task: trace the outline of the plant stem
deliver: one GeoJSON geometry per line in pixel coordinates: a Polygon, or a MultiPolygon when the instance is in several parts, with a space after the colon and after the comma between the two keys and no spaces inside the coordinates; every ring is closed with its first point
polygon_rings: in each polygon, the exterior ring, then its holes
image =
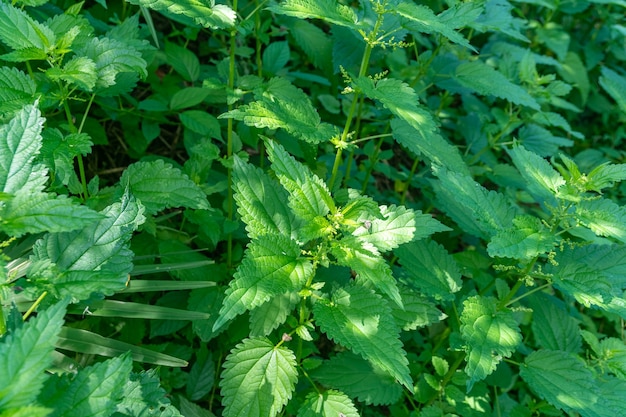
{"type": "Polygon", "coordinates": [[[22,317],[24,321],[30,316],[43,300],[46,297],[48,293],[47,291],[44,291],[37,299],[29,309],[24,313],[23,317],[22,317]]]}

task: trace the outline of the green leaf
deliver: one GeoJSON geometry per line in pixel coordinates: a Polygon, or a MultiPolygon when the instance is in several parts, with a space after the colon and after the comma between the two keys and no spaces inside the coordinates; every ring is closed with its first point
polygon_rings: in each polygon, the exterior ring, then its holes
{"type": "Polygon", "coordinates": [[[124,288],[133,266],[132,261],[133,255],[129,248],[130,238],[138,226],[144,222],[143,207],[130,195],[124,194],[120,202],[112,204],[100,212],[103,218],[78,231],[47,234],[33,245],[32,264],[29,273],[30,278],[38,285],[42,286],[58,297],[69,295],[75,300],[88,299],[93,292],[109,295],[124,288]],[[52,262],[52,267],[46,264],[52,262]]]}
{"type": "Polygon", "coordinates": [[[19,110],[34,102],[35,98],[36,85],[33,79],[23,72],[14,67],[0,67],[0,113],[7,113],[19,110]]]}
{"type": "Polygon", "coordinates": [[[318,300],[313,307],[313,312],[317,323],[322,331],[326,333],[330,338],[357,353],[392,376],[409,390],[413,391],[413,384],[410,377],[406,355],[399,337],[399,330],[395,323],[388,305],[381,297],[368,289],[355,284],[344,288],[338,288],[332,292],[332,300],[318,300]]]}
{"type": "Polygon", "coordinates": [[[617,338],[605,338],[599,342],[598,347],[594,351],[597,356],[598,363],[603,369],[607,369],[621,379],[626,378],[626,346],[623,341],[617,338]]]}
{"type": "Polygon", "coordinates": [[[45,171],[40,168],[35,169],[33,162],[41,147],[42,140],[41,136],[44,120],[36,106],[28,105],[19,112],[6,124],[0,125],[0,188],[3,192],[12,194],[20,190],[28,191],[41,190],[46,180],[45,171]],[[39,177],[44,174],[44,178],[39,177]]]}
{"type": "Polygon", "coordinates": [[[263,52],[262,57],[263,71],[272,74],[276,74],[286,66],[290,58],[290,52],[289,43],[286,41],[280,41],[278,42],[273,42],[268,45],[263,52]]]}
{"type": "Polygon", "coordinates": [[[123,398],[116,406],[116,412],[130,416],[155,417],[182,417],[181,413],[172,406],[169,400],[166,391],[161,387],[158,375],[156,370],[152,369],[148,371],[142,371],[138,373],[131,373],[130,377],[125,383],[123,389],[123,398]]]}
{"type": "Polygon", "coordinates": [[[55,67],[46,70],[46,75],[53,81],[63,80],[69,84],[74,84],[80,88],[81,90],[91,92],[95,87],[98,80],[97,69],[96,63],[91,59],[81,56],[75,56],[61,67],[63,68],[55,67]]]}
{"type": "Polygon", "coordinates": [[[481,95],[488,95],[504,99],[518,105],[529,107],[535,110],[539,110],[540,106],[530,94],[524,89],[518,85],[511,82],[501,73],[490,66],[480,61],[463,62],[457,67],[453,78],[461,85],[470,89],[481,95]]]}
{"type": "Polygon", "coordinates": [[[140,200],[145,207],[148,214],[154,214],[167,208],[178,207],[185,207],[197,209],[206,209],[210,208],[205,194],[199,186],[192,181],[180,170],[160,159],[147,162],[137,162],[129,166],[124,172],[119,183],[124,187],[128,187],[133,195],[140,200]]]}
{"type": "Polygon", "coordinates": [[[513,220],[513,226],[502,230],[495,235],[490,241],[487,248],[489,255],[493,257],[506,257],[522,260],[528,260],[552,250],[557,242],[557,238],[538,218],[528,215],[518,215],[513,220]]]}
{"type": "Polygon", "coordinates": [[[339,391],[333,390],[329,390],[322,393],[317,393],[313,392],[308,395],[298,411],[297,417],[329,417],[334,416],[359,417],[359,413],[348,396],[339,391]]]}
{"type": "Polygon", "coordinates": [[[434,165],[443,167],[449,170],[470,176],[469,169],[463,160],[458,148],[445,140],[438,132],[436,125],[428,123],[415,127],[403,120],[399,119],[391,120],[392,134],[396,141],[410,151],[417,155],[423,155],[434,165]]]}
{"type": "Polygon", "coordinates": [[[90,366],[81,370],[73,377],[67,374],[60,377],[54,375],[48,381],[40,398],[43,404],[53,409],[52,417],[79,417],[83,416],[106,417],[110,416],[115,412],[117,405],[122,396],[125,382],[129,379],[132,367],[132,361],[129,354],[90,366]]]}
{"type": "Polygon", "coordinates": [[[478,19],[470,24],[471,27],[482,33],[490,31],[496,32],[500,32],[513,38],[530,44],[530,40],[523,35],[521,31],[525,29],[523,20],[512,16],[513,6],[506,0],[487,0],[484,5],[484,13],[480,15],[478,19]]]}
{"type": "Polygon", "coordinates": [[[353,352],[347,351],[339,353],[308,373],[313,379],[326,386],[339,390],[368,405],[392,404],[399,400],[403,390],[388,373],[379,369],[353,352]]]}
{"type": "Polygon", "coordinates": [[[56,41],[54,34],[50,28],[34,20],[24,11],[2,1],[0,4],[0,40],[11,48],[15,50],[27,49],[31,48],[47,52],[53,47],[56,41]]]}
{"type": "Polygon", "coordinates": [[[542,293],[536,293],[528,298],[529,306],[533,309],[533,314],[531,326],[537,344],[543,348],[551,350],[560,350],[565,352],[578,353],[582,346],[582,342],[579,325],[578,321],[571,316],[565,307],[564,303],[552,296],[542,293]]]}
{"type": "Polygon", "coordinates": [[[176,72],[182,76],[185,81],[194,82],[198,80],[200,76],[200,64],[198,56],[194,53],[174,43],[168,42],[165,45],[165,51],[167,62],[176,72]]]}
{"type": "Polygon", "coordinates": [[[472,296],[463,302],[464,307],[460,319],[461,325],[460,330],[462,338],[466,344],[464,348],[467,352],[465,372],[470,377],[466,384],[469,392],[476,381],[482,380],[493,372],[503,357],[509,357],[522,340],[521,332],[511,310],[505,309],[498,310],[496,299],[492,297],[472,296]]]}
{"type": "Polygon", "coordinates": [[[266,336],[279,326],[284,322],[300,300],[300,298],[296,292],[291,291],[284,294],[276,296],[260,306],[254,309],[250,313],[250,336],[266,336]]]}
{"type": "Polygon", "coordinates": [[[228,28],[234,25],[236,18],[236,12],[226,5],[220,4],[216,5],[214,0],[205,1],[195,0],[127,0],[132,4],[141,6],[158,11],[181,15],[191,18],[197,24],[209,28],[228,28]]]}
{"type": "Polygon", "coordinates": [[[558,196],[560,188],[566,183],[562,176],[552,167],[548,161],[536,154],[527,150],[522,145],[517,145],[508,150],[514,164],[527,184],[528,191],[539,197],[549,200],[553,199],[555,195],[558,196]]]}
{"type": "Polygon", "coordinates": [[[583,412],[592,408],[599,399],[599,392],[594,382],[594,376],[581,359],[566,352],[546,350],[538,350],[527,356],[524,364],[520,369],[520,375],[535,393],[556,407],[568,412],[572,410],[583,412]]]}
{"type": "Polygon", "coordinates": [[[626,380],[605,375],[599,378],[595,381],[599,389],[598,400],[596,403],[590,405],[587,409],[583,411],[585,417],[609,417],[626,415],[626,404],[623,400],[626,396],[626,380]]]}
{"type": "Polygon", "coordinates": [[[410,284],[422,291],[426,294],[440,300],[454,300],[454,293],[461,289],[461,273],[453,257],[446,251],[444,247],[431,240],[421,240],[423,241],[412,242],[402,246],[394,252],[399,257],[399,261],[408,277],[410,284]]]}
{"type": "Polygon", "coordinates": [[[295,17],[302,19],[321,19],[327,22],[346,27],[356,29],[360,26],[357,20],[357,16],[352,9],[333,0],[321,0],[313,2],[305,0],[286,0],[278,4],[272,4],[267,8],[271,11],[278,14],[282,14],[295,17]]]}
{"type": "Polygon", "coordinates": [[[255,101],[248,104],[242,105],[235,109],[220,115],[219,118],[232,118],[242,121],[247,125],[259,128],[283,129],[297,138],[312,143],[326,142],[338,134],[338,129],[330,124],[321,122],[320,116],[307,95],[284,78],[275,77],[269,81],[266,91],[255,101]]]}
{"type": "Polygon", "coordinates": [[[211,90],[203,87],[187,87],[179,90],[172,94],[169,105],[170,110],[174,111],[198,105],[211,94],[211,90]]]}
{"type": "Polygon", "coordinates": [[[187,397],[193,401],[197,401],[210,392],[213,387],[216,373],[215,364],[213,360],[212,353],[207,349],[205,345],[202,345],[200,349],[196,353],[196,361],[193,365],[190,371],[186,387],[187,397]]]}
{"type": "Polygon", "coordinates": [[[400,287],[400,292],[402,300],[402,307],[395,304],[391,304],[392,314],[396,323],[400,327],[405,331],[410,331],[415,330],[419,327],[423,327],[435,323],[439,322],[447,317],[446,314],[442,313],[430,300],[423,296],[417,294],[409,288],[405,287],[400,287]]]}
{"type": "Polygon", "coordinates": [[[586,186],[588,190],[592,190],[598,192],[604,188],[611,187],[617,182],[626,180],[626,164],[613,164],[605,163],[593,169],[587,176],[587,181],[586,186]]]}
{"type": "Polygon", "coordinates": [[[213,330],[217,330],[228,321],[247,310],[250,310],[267,302],[273,297],[283,294],[288,291],[299,291],[313,271],[312,264],[307,260],[301,257],[300,248],[296,242],[288,238],[277,235],[265,235],[257,238],[250,243],[243,259],[226,291],[226,295],[220,313],[220,317],[214,325],[213,330]]]}
{"type": "Polygon", "coordinates": [[[616,102],[622,112],[626,112],[626,78],[625,78],[614,71],[606,67],[602,67],[601,70],[602,75],[599,79],[599,83],[604,89],[616,102]]]}
{"type": "Polygon", "coordinates": [[[289,195],[276,181],[272,179],[260,169],[243,162],[239,157],[234,156],[233,182],[234,199],[237,203],[238,211],[243,221],[246,225],[246,230],[250,239],[267,234],[275,234],[295,238],[295,233],[299,227],[292,212],[284,202],[288,200],[289,195]]]}
{"type": "Polygon", "coordinates": [[[604,199],[598,199],[596,200],[585,200],[580,202],[576,207],[576,218],[584,225],[590,229],[598,236],[610,236],[622,242],[626,242],[626,207],[619,206],[610,200],[604,199]]]}
{"type": "Polygon", "coordinates": [[[203,110],[190,110],[179,113],[179,117],[181,122],[184,126],[192,131],[211,138],[221,139],[221,127],[216,117],[203,110]]]}
{"type": "Polygon", "coordinates": [[[48,375],[44,372],[53,362],[52,354],[57,337],[63,323],[67,301],[63,301],[56,304],[39,313],[36,317],[26,323],[21,327],[4,335],[0,342],[0,391],[0,410],[25,407],[34,403],[48,375]]]}
{"type": "Polygon", "coordinates": [[[328,34],[318,27],[306,20],[294,19],[284,23],[289,29],[289,33],[294,39],[297,46],[301,48],[315,66],[323,71],[327,74],[333,74],[332,51],[332,42],[328,34]]]}
{"type": "Polygon", "coordinates": [[[144,319],[169,320],[205,320],[209,318],[209,314],[201,312],[141,303],[136,302],[113,300],[103,300],[87,303],[89,304],[79,304],[75,307],[70,308],[67,312],[71,313],[101,317],[120,317],[144,319]]]}
{"type": "Polygon", "coordinates": [[[223,417],[272,417],[278,414],[291,397],[297,380],[296,358],[292,351],[282,346],[277,347],[266,338],[247,338],[237,345],[226,358],[220,384],[224,408],[223,417]]]}

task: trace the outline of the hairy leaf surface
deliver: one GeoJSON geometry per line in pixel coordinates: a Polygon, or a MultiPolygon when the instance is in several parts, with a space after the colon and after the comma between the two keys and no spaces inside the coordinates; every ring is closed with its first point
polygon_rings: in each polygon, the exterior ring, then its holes
{"type": "Polygon", "coordinates": [[[13,6],[13,5],[2,2],[0,5],[0,40],[13,49],[18,50],[30,49],[29,48],[46,52],[52,48],[56,40],[53,31],[43,24],[38,22],[33,19],[24,11],[13,6]]]}
{"type": "Polygon", "coordinates": [[[531,325],[534,337],[540,347],[551,350],[557,350],[574,353],[578,353],[582,346],[582,340],[578,321],[570,315],[562,302],[554,297],[541,293],[537,293],[528,298],[529,304],[533,311],[533,317],[531,325]]]}
{"type": "Polygon", "coordinates": [[[347,347],[391,375],[408,389],[412,391],[413,386],[409,372],[406,354],[399,339],[399,330],[395,323],[388,305],[381,297],[368,289],[357,285],[352,285],[344,288],[339,288],[333,292],[332,299],[328,301],[318,300],[314,306],[313,310],[316,320],[322,331],[335,341],[347,347]]]}
{"type": "Polygon", "coordinates": [[[321,19],[334,24],[355,29],[359,27],[357,17],[352,8],[349,7],[332,0],[321,0],[313,2],[305,0],[286,0],[278,4],[272,4],[267,8],[275,13],[282,14],[303,19],[321,19]]]}
{"type": "Polygon", "coordinates": [[[155,368],[148,371],[142,371],[138,373],[132,373],[129,378],[124,384],[123,391],[123,399],[116,407],[117,412],[131,416],[154,417],[184,417],[170,402],[165,391],[160,385],[159,377],[155,368]]]}
{"type": "Polygon", "coordinates": [[[612,201],[607,199],[598,199],[596,200],[589,200],[581,201],[576,207],[576,217],[584,225],[593,231],[596,235],[612,237],[626,244],[626,208],[618,205],[612,201]]]}
{"type": "Polygon", "coordinates": [[[531,259],[536,256],[552,250],[556,242],[556,238],[546,226],[536,217],[525,215],[520,215],[513,218],[513,227],[505,229],[497,233],[490,241],[487,248],[489,255],[493,257],[505,257],[517,259],[531,259]]]}
{"type": "Polygon", "coordinates": [[[291,397],[297,380],[296,358],[292,351],[282,346],[276,347],[266,338],[247,338],[233,349],[226,359],[220,385],[225,408],[223,413],[224,417],[272,417],[278,414],[291,397]]]}
{"type": "Polygon", "coordinates": [[[266,336],[279,326],[284,322],[300,300],[300,298],[296,292],[291,291],[284,294],[273,297],[269,301],[254,309],[250,313],[250,336],[266,336]]]}
{"type": "Polygon", "coordinates": [[[230,27],[235,23],[236,17],[236,13],[231,7],[221,4],[216,5],[214,0],[205,1],[197,0],[128,0],[129,3],[149,8],[158,11],[182,15],[191,18],[195,23],[208,28],[226,28],[230,27]]]}
{"type": "Polygon", "coordinates": [[[0,67],[0,113],[11,112],[24,108],[25,106],[34,102],[35,98],[36,84],[28,75],[16,68],[4,67],[0,67]]]}

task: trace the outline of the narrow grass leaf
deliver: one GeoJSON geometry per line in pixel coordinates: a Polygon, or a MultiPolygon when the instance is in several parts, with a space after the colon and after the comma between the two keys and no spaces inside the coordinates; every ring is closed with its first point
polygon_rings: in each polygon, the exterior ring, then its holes
{"type": "Polygon", "coordinates": [[[78,304],[68,310],[69,313],[86,315],[100,317],[118,317],[133,318],[155,320],[199,320],[208,319],[210,315],[202,312],[192,311],[160,306],[127,301],[109,300],[102,300],[87,304],[78,304]]]}

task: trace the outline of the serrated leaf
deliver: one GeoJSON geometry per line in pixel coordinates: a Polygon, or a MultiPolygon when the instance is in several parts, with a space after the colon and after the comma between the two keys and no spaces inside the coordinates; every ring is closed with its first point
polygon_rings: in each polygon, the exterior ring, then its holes
{"type": "Polygon", "coordinates": [[[246,225],[246,230],[250,239],[267,234],[274,234],[291,237],[295,237],[297,223],[292,212],[284,202],[288,200],[289,194],[276,181],[272,179],[260,169],[243,162],[239,157],[234,156],[233,182],[234,199],[237,203],[238,211],[246,225]]]}
{"type": "Polygon", "coordinates": [[[46,75],[53,80],[61,80],[65,81],[69,84],[74,84],[84,91],[92,92],[96,85],[98,79],[96,63],[91,59],[81,56],[75,56],[61,67],[63,68],[53,67],[46,71],[46,75]]]}
{"type": "Polygon", "coordinates": [[[326,386],[339,390],[368,405],[392,404],[398,400],[402,393],[402,389],[389,374],[377,368],[367,361],[354,353],[348,351],[339,353],[308,373],[315,380],[326,386]]]}
{"type": "Polygon", "coordinates": [[[266,90],[258,100],[241,106],[219,116],[219,118],[232,118],[242,121],[247,125],[259,128],[282,129],[298,138],[311,143],[326,142],[338,134],[338,129],[330,124],[322,122],[315,108],[306,94],[283,78],[277,78],[270,79],[266,90]]]}
{"type": "Polygon", "coordinates": [[[200,76],[200,64],[198,56],[191,51],[174,43],[169,42],[165,44],[165,51],[167,59],[167,63],[179,74],[187,81],[194,82],[198,80],[200,76]]]}
{"type": "Polygon", "coordinates": [[[196,353],[196,361],[191,368],[186,386],[187,397],[193,401],[197,401],[210,392],[213,387],[216,373],[215,364],[211,353],[204,344],[196,353]]]}
{"type": "Polygon", "coordinates": [[[130,191],[146,208],[147,214],[154,214],[167,208],[176,207],[185,207],[197,209],[206,209],[210,208],[205,194],[199,186],[192,181],[180,170],[161,160],[156,160],[147,162],[137,162],[129,166],[124,172],[120,180],[120,185],[128,187],[130,191]]]}
{"type": "Polygon", "coordinates": [[[461,289],[461,273],[454,259],[445,249],[444,247],[431,240],[421,240],[423,241],[412,242],[402,246],[395,251],[403,268],[404,273],[408,276],[410,284],[427,294],[437,299],[444,300],[454,300],[454,293],[461,289]]]}
{"type": "Polygon", "coordinates": [[[533,311],[533,317],[531,325],[534,337],[540,347],[551,350],[560,350],[565,352],[578,353],[582,346],[582,341],[579,324],[569,313],[565,308],[564,303],[552,296],[541,293],[537,293],[528,298],[529,305],[533,311]]]}
{"type": "Polygon", "coordinates": [[[435,168],[435,173],[440,180],[434,183],[436,196],[441,208],[468,233],[481,237],[490,237],[509,227],[516,212],[504,195],[492,190],[488,190],[476,182],[470,176],[440,168],[435,168]]]}
{"type": "Polygon", "coordinates": [[[300,248],[296,242],[286,237],[275,235],[265,235],[257,238],[250,243],[243,259],[225,293],[226,297],[221,308],[219,318],[213,326],[213,331],[218,329],[231,319],[247,310],[257,307],[267,302],[273,297],[291,291],[299,291],[313,271],[312,264],[307,260],[301,257],[300,248]]]}
{"type": "Polygon", "coordinates": [[[594,376],[581,359],[563,351],[539,350],[530,354],[525,360],[524,364],[520,369],[520,375],[532,390],[551,404],[567,412],[573,410],[580,412],[591,409],[599,399],[598,390],[594,383],[594,376]]]}
{"type": "Polygon", "coordinates": [[[593,169],[587,176],[588,181],[586,184],[587,189],[599,192],[604,188],[611,187],[617,182],[626,180],[626,164],[611,164],[605,163],[593,169]]]}
{"type": "Polygon", "coordinates": [[[552,250],[557,241],[556,237],[538,218],[527,215],[518,215],[513,220],[513,226],[497,233],[490,241],[487,247],[489,255],[493,257],[505,257],[517,259],[529,259],[552,250]]]}
{"type": "Polygon", "coordinates": [[[113,358],[80,370],[74,377],[67,374],[60,377],[54,375],[48,381],[40,398],[43,404],[53,409],[52,417],[82,417],[87,415],[95,417],[107,417],[113,414],[123,394],[124,385],[130,375],[132,367],[132,362],[130,355],[126,354],[120,357],[113,358]]]}
{"type": "Polygon", "coordinates": [[[291,16],[303,19],[321,19],[330,23],[355,29],[359,27],[357,17],[352,9],[333,0],[320,0],[313,2],[305,0],[286,0],[278,4],[273,4],[268,7],[269,10],[275,13],[291,16]]]}
{"type": "Polygon", "coordinates": [[[94,292],[109,295],[124,288],[129,274],[133,267],[132,259],[133,255],[129,247],[130,238],[138,226],[144,222],[143,207],[130,195],[124,194],[120,202],[112,204],[100,212],[103,218],[78,231],[47,234],[33,245],[32,265],[28,274],[37,284],[49,290],[57,297],[70,296],[75,300],[87,299],[94,292]],[[53,263],[48,268],[45,263],[53,263]],[[37,269],[43,266],[43,270],[37,269]]]}
{"type": "Polygon", "coordinates": [[[318,27],[308,21],[299,19],[293,19],[284,23],[289,29],[289,33],[294,39],[297,46],[301,48],[316,67],[322,70],[327,74],[332,74],[333,70],[332,55],[332,42],[328,34],[318,27]]]}
{"type": "Polygon", "coordinates": [[[620,75],[616,72],[606,67],[602,67],[601,70],[602,75],[599,79],[599,83],[604,89],[616,102],[622,112],[626,112],[626,78],[620,75]]]}
{"type": "Polygon", "coordinates": [[[464,307],[460,319],[461,325],[460,330],[462,338],[466,344],[464,348],[467,353],[465,372],[470,377],[467,383],[467,390],[470,391],[475,382],[482,380],[493,372],[503,357],[510,357],[522,340],[521,332],[511,310],[505,309],[498,309],[496,299],[492,297],[472,296],[463,302],[464,307]]]}
{"type": "Polygon", "coordinates": [[[300,298],[295,291],[291,291],[284,294],[276,296],[260,306],[254,309],[250,313],[250,336],[267,336],[285,321],[290,312],[294,309],[300,298]]]}
{"type": "Polygon", "coordinates": [[[611,372],[621,379],[626,378],[626,346],[622,340],[617,338],[605,338],[599,342],[597,350],[595,351],[599,364],[603,369],[606,368],[611,372]]]}
{"type": "Polygon", "coordinates": [[[409,390],[414,390],[408,367],[408,361],[399,336],[399,330],[395,323],[388,305],[381,297],[370,290],[357,285],[352,285],[347,287],[337,289],[333,292],[331,301],[318,300],[313,307],[313,312],[317,323],[322,331],[338,343],[349,348],[392,376],[409,390]]]}
{"type": "Polygon", "coordinates": [[[399,119],[393,119],[391,123],[393,138],[400,144],[417,155],[423,155],[435,165],[444,167],[449,170],[461,173],[470,176],[469,170],[462,158],[458,148],[452,145],[443,138],[434,124],[426,123],[417,128],[408,123],[407,121],[399,119]]]}
{"type": "Polygon", "coordinates": [[[506,0],[488,0],[484,5],[484,12],[475,21],[470,23],[471,27],[482,33],[489,31],[501,32],[518,40],[529,43],[529,39],[521,33],[524,28],[524,20],[518,18],[514,18],[512,14],[513,6],[506,0]]]}
{"type": "Polygon", "coordinates": [[[308,395],[298,411],[297,417],[329,417],[333,416],[355,417],[359,417],[359,413],[348,396],[339,391],[333,390],[329,390],[322,393],[317,393],[313,392],[308,395]]]}
{"type": "Polygon", "coordinates": [[[15,50],[25,49],[29,48],[36,49],[46,52],[53,47],[56,41],[54,34],[47,26],[32,19],[26,12],[11,5],[4,2],[0,4],[0,40],[11,48],[15,50]]]}
{"type": "Polygon", "coordinates": [[[231,7],[220,4],[216,5],[214,0],[204,1],[198,0],[129,0],[129,3],[141,6],[158,11],[181,15],[191,18],[197,24],[209,28],[228,28],[234,25],[236,18],[236,13],[231,7]]]}
{"type": "Polygon", "coordinates": [[[408,242],[421,239],[430,235],[436,232],[451,230],[433,218],[432,216],[400,206],[390,205],[392,206],[380,206],[380,212],[383,218],[374,218],[368,223],[369,227],[362,226],[356,229],[352,234],[363,242],[373,245],[381,252],[386,252],[396,248],[401,245],[408,242]]]}
{"type": "Polygon", "coordinates": [[[391,304],[392,313],[397,325],[405,331],[411,331],[421,327],[436,323],[448,317],[436,307],[435,304],[425,297],[417,294],[409,288],[404,287],[400,287],[400,292],[402,299],[402,308],[395,304],[391,304]]]}
{"type": "Polygon", "coordinates": [[[610,236],[622,242],[626,242],[626,208],[606,199],[597,199],[595,200],[585,200],[580,202],[576,207],[576,218],[584,225],[590,229],[598,236],[610,236]]]}
{"type": "Polygon", "coordinates": [[[224,408],[223,417],[272,417],[278,414],[291,397],[297,380],[296,358],[292,351],[282,346],[277,347],[266,338],[247,338],[237,345],[226,358],[220,384],[224,408]]]}
{"type": "Polygon", "coordinates": [[[6,124],[0,125],[0,188],[3,192],[12,194],[22,190],[26,191],[41,190],[46,180],[45,171],[40,168],[35,169],[33,165],[34,159],[41,149],[42,140],[41,136],[44,120],[36,106],[28,105],[19,112],[6,124]],[[44,174],[43,183],[40,175],[44,174]]]}
{"type": "Polygon", "coordinates": [[[51,232],[52,233],[70,231],[85,227],[93,222],[102,218],[100,214],[86,207],[75,203],[64,196],[59,196],[55,199],[52,194],[24,192],[20,190],[14,197],[0,206],[0,229],[9,235],[18,237],[27,233],[51,232]]]}
{"type": "Polygon", "coordinates": [[[21,109],[27,105],[34,102],[36,87],[34,80],[25,73],[14,67],[0,67],[0,112],[2,113],[15,111],[21,109]]]}
{"type": "Polygon", "coordinates": [[[387,262],[372,245],[365,243],[354,237],[348,237],[340,240],[338,244],[332,245],[331,252],[337,259],[337,263],[341,265],[350,267],[357,275],[357,280],[362,280],[372,285],[386,295],[399,306],[402,306],[402,300],[397,285],[396,281],[392,274],[391,268],[387,262]]]}
{"type": "Polygon", "coordinates": [[[463,62],[457,67],[453,78],[461,85],[470,89],[481,95],[488,95],[504,99],[518,105],[529,107],[535,110],[539,110],[540,106],[530,94],[522,87],[509,81],[504,75],[490,66],[480,61],[463,62]]]}
{"type": "Polygon", "coordinates": [[[623,400],[626,396],[626,380],[619,378],[612,377],[608,375],[604,375],[595,381],[599,390],[597,402],[589,405],[587,409],[581,410],[583,417],[610,417],[626,415],[626,404],[623,400]]]}
{"type": "Polygon", "coordinates": [[[263,71],[271,74],[275,74],[285,67],[290,58],[290,52],[289,43],[286,41],[279,41],[277,42],[273,42],[268,45],[263,52],[262,57],[263,71]]]}
{"type": "Polygon", "coordinates": [[[557,196],[561,187],[565,185],[565,181],[561,175],[552,167],[548,161],[536,154],[527,150],[522,145],[517,145],[508,151],[514,164],[526,182],[529,191],[539,197],[546,199],[552,199],[557,196]]]}
{"type": "Polygon", "coordinates": [[[123,398],[116,406],[116,412],[131,416],[154,417],[182,417],[181,413],[172,406],[168,398],[165,390],[161,387],[158,375],[156,370],[152,369],[148,371],[142,371],[138,373],[131,373],[130,377],[125,383],[123,389],[123,398]]]}
{"type": "Polygon", "coordinates": [[[519,129],[518,134],[519,141],[528,151],[533,152],[541,156],[554,156],[558,151],[560,147],[568,147],[572,146],[574,142],[569,139],[553,135],[549,130],[532,123],[527,123],[519,129]]]}
{"type": "Polygon", "coordinates": [[[0,410],[25,407],[34,403],[48,375],[44,372],[53,362],[52,354],[58,334],[63,324],[67,301],[63,301],[56,304],[39,313],[36,317],[25,323],[22,327],[4,335],[0,342],[0,391],[0,410]]]}

